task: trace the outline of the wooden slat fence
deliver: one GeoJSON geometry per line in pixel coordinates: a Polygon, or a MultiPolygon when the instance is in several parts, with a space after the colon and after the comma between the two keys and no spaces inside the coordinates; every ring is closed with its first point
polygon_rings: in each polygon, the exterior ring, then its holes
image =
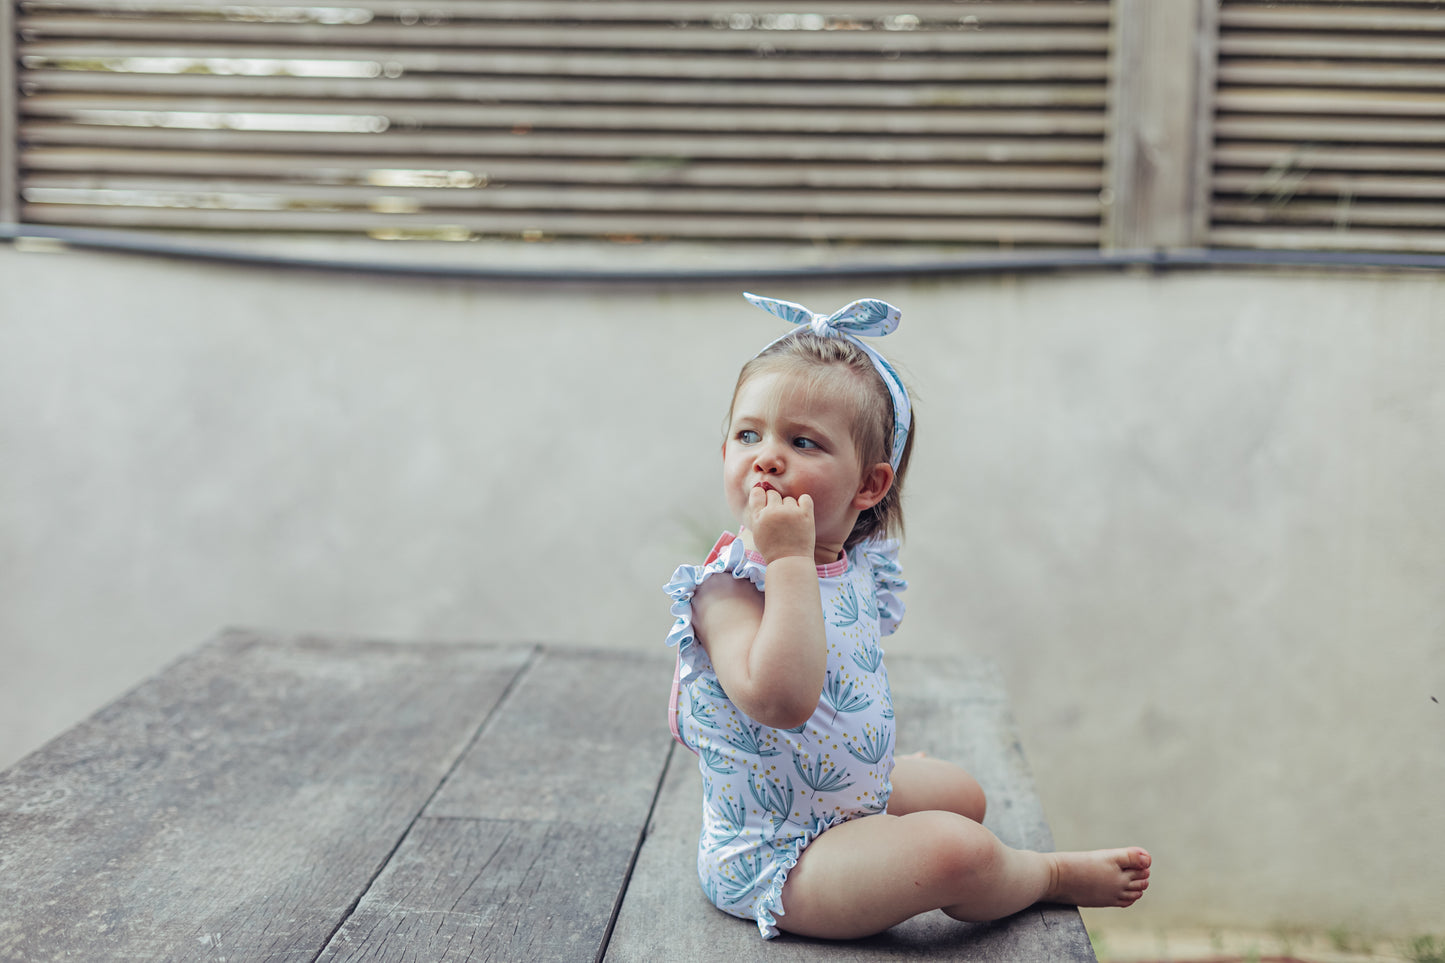
{"type": "Polygon", "coordinates": [[[199,0],[19,0],[21,219],[30,223],[117,227],[362,233],[380,237],[604,237],[972,242],[989,245],[1098,246],[1105,153],[1110,17],[1109,0],[916,3],[800,2],[787,5],[651,0],[439,0],[425,7],[401,0],[221,4],[199,0]]]}
{"type": "Polygon", "coordinates": [[[782,7],[745,0],[264,0],[0,0],[0,221],[87,227],[353,234],[387,239],[564,238],[929,242],[990,248],[1274,248],[1445,253],[1445,3],[1432,0],[965,0],[908,4],[805,0],[782,7]]]}
{"type": "Polygon", "coordinates": [[[1261,3],[1224,0],[1220,9],[1209,244],[1224,247],[1445,252],[1445,4],[1430,2],[1261,3]]]}

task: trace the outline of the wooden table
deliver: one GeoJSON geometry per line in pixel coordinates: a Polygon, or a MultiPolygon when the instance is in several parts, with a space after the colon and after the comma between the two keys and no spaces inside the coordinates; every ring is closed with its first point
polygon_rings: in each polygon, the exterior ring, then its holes
{"type": "MultiPolygon", "coordinates": [[[[870,940],[840,944],[784,936],[765,945],[752,924],[720,914],[702,897],[693,866],[701,795],[694,757],[670,741],[665,719],[671,657],[514,644],[442,644],[283,639],[234,630],[209,643],[0,775],[0,960],[356,961],[699,960],[1094,960],[1078,911],[1042,905],[995,924],[970,925],[929,913],[870,940]]],[[[1051,845],[996,671],[978,662],[889,658],[902,747],[953,757],[974,770],[990,795],[989,826],[1011,845],[1047,850],[1051,845]]]]}

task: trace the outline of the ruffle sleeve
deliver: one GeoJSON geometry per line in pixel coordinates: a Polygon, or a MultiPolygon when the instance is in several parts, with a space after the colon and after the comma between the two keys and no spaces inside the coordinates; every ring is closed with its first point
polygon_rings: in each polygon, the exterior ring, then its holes
{"type": "Polygon", "coordinates": [[[742,540],[731,533],[723,533],[703,564],[699,566],[685,564],[678,567],[663,590],[672,598],[671,613],[674,617],[674,624],[666,639],[667,646],[677,646],[683,668],[682,681],[686,681],[691,672],[696,670],[698,648],[693,625],[692,599],[697,589],[709,576],[726,571],[736,578],[747,578],[762,592],[765,582],[765,566],[753,559],[748,557],[742,540]]]}
{"type": "Polygon", "coordinates": [[[894,634],[905,614],[905,606],[896,594],[907,588],[907,583],[902,577],[898,561],[899,543],[896,539],[883,540],[871,540],[860,546],[872,570],[877,602],[880,634],[884,636],[894,634]]]}

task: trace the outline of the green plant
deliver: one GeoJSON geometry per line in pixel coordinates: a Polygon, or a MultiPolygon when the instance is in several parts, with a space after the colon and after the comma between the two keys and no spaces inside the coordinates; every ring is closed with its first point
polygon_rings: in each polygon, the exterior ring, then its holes
{"type": "Polygon", "coordinates": [[[1338,925],[1327,931],[1327,936],[1332,946],[1336,951],[1344,953],[1356,953],[1369,955],[1373,952],[1372,942],[1364,936],[1354,932],[1348,927],[1344,925],[1338,925]]]}
{"type": "Polygon", "coordinates": [[[1414,963],[1445,963],[1445,938],[1438,939],[1433,935],[1428,934],[1414,937],[1403,948],[1403,955],[1414,963]]]}

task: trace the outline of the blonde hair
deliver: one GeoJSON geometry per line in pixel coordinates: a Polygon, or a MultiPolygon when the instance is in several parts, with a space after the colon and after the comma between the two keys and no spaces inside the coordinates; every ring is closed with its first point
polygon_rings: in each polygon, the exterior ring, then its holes
{"type": "MultiPolygon", "coordinates": [[[[863,467],[890,462],[893,439],[894,415],[892,397],[869,356],[856,345],[842,338],[823,337],[804,329],[777,341],[744,365],[739,374],[728,410],[729,427],[738,392],[749,379],[762,373],[783,372],[804,377],[808,391],[832,385],[846,390],[853,400],[852,440],[863,467]]],[[[847,551],[866,539],[904,535],[902,496],[904,482],[916,430],[916,411],[888,493],[874,506],[861,512],[844,546],[847,551]]]]}

